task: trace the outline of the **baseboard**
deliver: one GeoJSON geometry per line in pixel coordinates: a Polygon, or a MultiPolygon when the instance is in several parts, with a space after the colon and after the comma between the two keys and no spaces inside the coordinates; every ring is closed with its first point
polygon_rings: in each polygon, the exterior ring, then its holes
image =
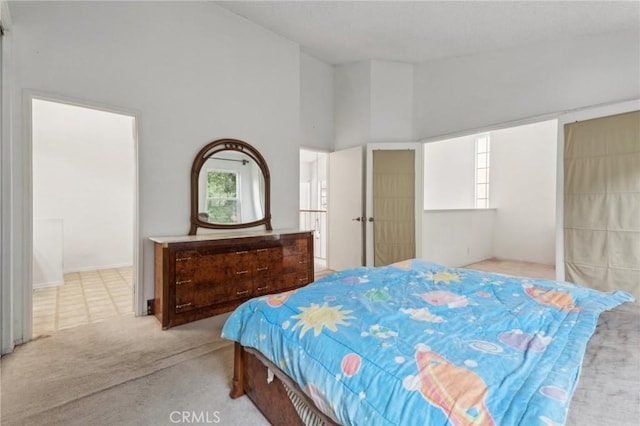
{"type": "Polygon", "coordinates": [[[64,274],[70,273],[81,272],[93,271],[107,269],[113,269],[126,267],[130,267],[133,265],[130,263],[122,263],[118,264],[93,266],[79,268],[75,268],[71,270],[63,270],[64,274]]]}

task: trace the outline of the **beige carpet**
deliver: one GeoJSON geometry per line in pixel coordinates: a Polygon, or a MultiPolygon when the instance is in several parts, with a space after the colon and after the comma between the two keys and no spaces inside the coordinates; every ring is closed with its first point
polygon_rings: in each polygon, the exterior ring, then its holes
{"type": "Polygon", "coordinates": [[[15,352],[1,359],[1,425],[168,425],[180,423],[201,424],[222,424],[255,425],[268,424],[245,396],[233,401],[228,395],[232,373],[232,344],[220,338],[220,329],[227,315],[222,315],[163,331],[154,317],[124,317],[61,331],[48,337],[41,338],[16,348],[15,352]]]}
{"type": "Polygon", "coordinates": [[[555,265],[550,265],[528,262],[505,259],[492,258],[462,267],[468,269],[473,269],[486,272],[492,272],[524,277],[529,277],[549,279],[555,279],[555,265]]]}

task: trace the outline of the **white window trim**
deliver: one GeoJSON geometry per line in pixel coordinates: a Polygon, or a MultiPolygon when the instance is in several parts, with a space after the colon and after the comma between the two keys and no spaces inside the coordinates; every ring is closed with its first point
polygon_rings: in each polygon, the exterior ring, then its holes
{"type": "Polygon", "coordinates": [[[475,138],[475,162],[474,185],[475,183],[474,192],[474,205],[476,209],[485,209],[490,208],[490,163],[491,143],[490,133],[483,133],[477,135],[475,138]],[[487,156],[486,166],[481,169],[486,169],[486,182],[482,183],[478,183],[478,172],[481,168],[479,167],[478,159],[479,155],[486,153],[487,156]],[[487,143],[487,150],[480,152],[478,148],[479,140],[486,139],[487,143]],[[480,185],[485,185],[486,187],[485,197],[479,198],[478,187],[480,185]],[[483,206],[479,206],[479,201],[484,201],[483,206]]]}

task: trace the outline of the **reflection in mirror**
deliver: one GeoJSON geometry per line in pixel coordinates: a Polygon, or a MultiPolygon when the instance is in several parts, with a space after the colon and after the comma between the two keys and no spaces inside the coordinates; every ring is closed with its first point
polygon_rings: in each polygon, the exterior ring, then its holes
{"type": "Polygon", "coordinates": [[[193,163],[191,174],[191,222],[190,235],[196,234],[198,227],[221,229],[245,228],[263,225],[270,230],[270,207],[269,170],[261,154],[246,142],[234,139],[222,139],[210,143],[200,150],[193,163]]]}
{"type": "Polygon", "coordinates": [[[222,151],[207,159],[200,171],[199,180],[199,219],[208,223],[233,224],[253,222],[264,217],[264,180],[262,172],[255,161],[246,154],[230,151],[222,151]]]}

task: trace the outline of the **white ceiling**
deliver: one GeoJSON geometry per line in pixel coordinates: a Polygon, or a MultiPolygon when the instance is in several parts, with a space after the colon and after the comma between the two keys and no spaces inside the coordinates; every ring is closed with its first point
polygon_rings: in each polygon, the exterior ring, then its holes
{"type": "Polygon", "coordinates": [[[328,63],[337,64],[369,59],[376,59],[417,63],[439,58],[466,55],[553,40],[561,40],[594,34],[630,30],[638,31],[640,39],[640,1],[481,1],[389,1],[215,1],[216,4],[301,45],[302,50],[328,63]]]}

